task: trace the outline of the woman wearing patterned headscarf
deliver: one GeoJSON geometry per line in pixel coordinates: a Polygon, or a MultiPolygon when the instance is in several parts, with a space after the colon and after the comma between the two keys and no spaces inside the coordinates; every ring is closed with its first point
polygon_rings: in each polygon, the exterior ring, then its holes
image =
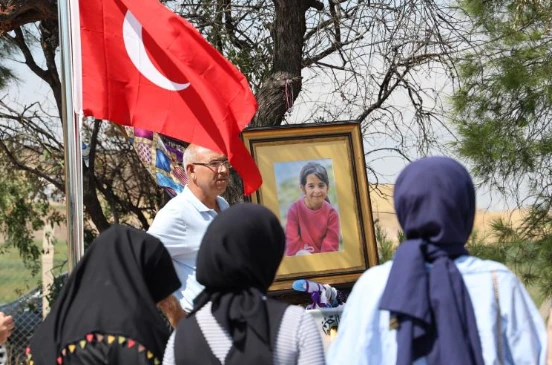
{"type": "Polygon", "coordinates": [[[406,167],[397,179],[394,192],[395,209],[406,239],[398,248],[393,261],[370,269],[357,282],[347,302],[337,337],[329,351],[328,364],[378,364],[400,365],[421,364],[438,365],[545,364],[546,335],[543,321],[522,284],[506,267],[496,262],[481,260],[468,254],[465,245],[472,230],[476,208],[474,187],[469,173],[455,160],[443,157],[432,157],[419,160],[406,167]]]}
{"type": "Polygon", "coordinates": [[[32,337],[28,353],[27,364],[32,365],[155,365],[160,364],[166,344],[170,334],[167,326],[156,306],[181,286],[167,250],[158,239],[142,231],[123,226],[113,226],[101,234],[91,245],[68,279],[51,311],[32,337]]]}
{"type": "Polygon", "coordinates": [[[238,204],[219,214],[208,228],[201,244],[197,260],[197,281],[206,287],[194,302],[194,309],[185,320],[180,321],[175,334],[169,341],[163,364],[192,365],[227,364],[273,364],[277,365],[308,364],[324,364],[324,353],[320,335],[312,318],[300,307],[287,305],[266,297],[268,289],[274,279],[285,250],[285,235],[277,217],[268,208],[252,204],[238,204]]]}

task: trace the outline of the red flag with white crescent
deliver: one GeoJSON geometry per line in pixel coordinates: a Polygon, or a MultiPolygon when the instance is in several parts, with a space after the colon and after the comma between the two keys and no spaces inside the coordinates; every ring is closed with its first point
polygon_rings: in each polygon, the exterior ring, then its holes
{"type": "Polygon", "coordinates": [[[82,100],[84,114],[124,125],[142,128],[202,146],[226,155],[244,181],[245,194],[249,194],[258,189],[262,182],[258,168],[239,137],[239,133],[248,125],[257,109],[257,103],[244,75],[203,38],[201,34],[188,22],[168,9],[156,0],[79,0],[82,60],[82,100]]]}

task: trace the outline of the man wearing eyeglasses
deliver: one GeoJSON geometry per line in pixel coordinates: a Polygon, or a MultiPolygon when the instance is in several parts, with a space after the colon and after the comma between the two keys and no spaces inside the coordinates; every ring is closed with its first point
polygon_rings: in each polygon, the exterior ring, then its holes
{"type": "MultiPolygon", "coordinates": [[[[226,156],[196,145],[189,145],[184,152],[183,163],[188,178],[188,182],[183,191],[166,204],[157,214],[148,232],[161,240],[171,254],[176,271],[182,283],[182,287],[174,293],[185,311],[189,313],[193,306],[193,299],[204,289],[195,279],[196,258],[202,238],[208,226],[221,211],[227,209],[229,205],[225,199],[220,196],[226,190],[230,176],[230,165],[226,156]]],[[[176,310],[173,308],[162,308],[171,321],[170,313],[176,310]]]]}

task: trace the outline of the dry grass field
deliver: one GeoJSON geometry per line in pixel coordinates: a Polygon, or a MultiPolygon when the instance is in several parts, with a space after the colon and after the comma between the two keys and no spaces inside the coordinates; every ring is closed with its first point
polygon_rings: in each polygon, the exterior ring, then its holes
{"type": "MultiPolygon", "coordinates": [[[[401,229],[395,215],[392,197],[393,189],[393,185],[387,184],[378,186],[378,192],[372,191],[370,195],[374,218],[378,220],[381,226],[385,231],[389,240],[397,240],[397,232],[401,229]]],[[[474,231],[477,231],[478,235],[488,241],[492,241],[491,225],[493,221],[499,218],[510,220],[514,223],[520,222],[523,217],[523,212],[519,210],[503,211],[492,211],[479,209],[476,213],[474,227],[474,231]]]]}

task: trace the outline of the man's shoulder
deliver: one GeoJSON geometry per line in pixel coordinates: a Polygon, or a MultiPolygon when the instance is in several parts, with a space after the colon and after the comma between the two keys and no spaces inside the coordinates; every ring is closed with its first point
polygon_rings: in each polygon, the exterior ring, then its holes
{"type": "Polygon", "coordinates": [[[160,211],[164,210],[167,211],[180,211],[186,209],[187,209],[192,205],[188,195],[184,191],[174,197],[168,202],[166,204],[160,211]]]}
{"type": "Polygon", "coordinates": [[[169,222],[173,222],[177,221],[181,224],[185,223],[193,212],[194,212],[195,206],[183,192],[174,197],[161,208],[157,213],[153,221],[152,226],[162,225],[163,226],[169,222]]]}

